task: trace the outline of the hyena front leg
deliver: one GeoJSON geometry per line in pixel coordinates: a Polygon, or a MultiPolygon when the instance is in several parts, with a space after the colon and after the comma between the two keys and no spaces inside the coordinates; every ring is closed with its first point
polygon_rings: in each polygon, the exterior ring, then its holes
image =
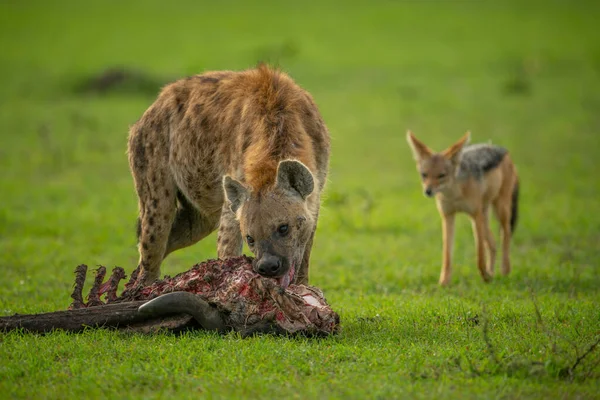
{"type": "Polygon", "coordinates": [[[243,240],[240,229],[240,225],[227,203],[225,203],[222,209],[219,226],[217,244],[218,257],[221,259],[231,258],[242,254],[243,246],[243,240]]]}
{"type": "Polygon", "coordinates": [[[309,272],[310,256],[312,248],[314,236],[316,231],[316,227],[312,232],[310,237],[306,245],[302,261],[299,269],[296,274],[295,283],[298,284],[308,285],[309,281],[309,272]]]}
{"type": "MultiPolygon", "coordinates": [[[[295,283],[298,284],[308,285],[309,281],[309,275],[310,257],[314,238],[316,231],[319,215],[319,211],[317,208],[314,218],[314,226],[310,235],[310,237],[306,244],[303,256],[300,267],[296,271],[295,283]]],[[[320,204],[320,200],[317,200],[317,204],[320,204]]]]}
{"type": "Polygon", "coordinates": [[[160,266],[164,257],[171,229],[176,211],[176,202],[175,198],[176,188],[175,183],[166,164],[157,163],[149,160],[145,163],[137,163],[133,155],[131,166],[139,201],[138,237],[139,263],[146,275],[146,283],[150,283],[160,277],[160,266]]]}
{"type": "Polygon", "coordinates": [[[138,248],[140,256],[138,264],[142,266],[142,271],[146,272],[146,283],[150,283],[160,278],[160,266],[164,258],[170,229],[175,213],[175,207],[174,202],[168,201],[157,202],[155,198],[147,199],[140,198],[140,215],[138,219],[138,248]]]}

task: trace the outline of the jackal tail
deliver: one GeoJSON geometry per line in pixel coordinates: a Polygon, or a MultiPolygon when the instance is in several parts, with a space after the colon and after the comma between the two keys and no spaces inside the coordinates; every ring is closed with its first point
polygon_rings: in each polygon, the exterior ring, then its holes
{"type": "Polygon", "coordinates": [[[512,194],[511,214],[510,223],[511,233],[514,233],[518,220],[518,212],[519,190],[519,181],[518,178],[514,186],[512,194]]]}

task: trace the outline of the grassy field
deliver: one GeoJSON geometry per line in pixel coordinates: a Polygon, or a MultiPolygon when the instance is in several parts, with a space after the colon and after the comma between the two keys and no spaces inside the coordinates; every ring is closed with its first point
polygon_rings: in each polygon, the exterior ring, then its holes
{"type": "MultiPolygon", "coordinates": [[[[86,2],[82,1],[3,1],[0,8],[0,315],[66,309],[77,264],[135,267],[137,254],[134,231],[137,205],[125,153],[128,126],[140,116],[165,81],[207,70],[248,68],[261,59],[279,64],[314,95],[332,135],[331,171],[312,259],[311,283],[323,289],[331,306],[341,314],[342,330],[338,336],[318,340],[264,336],[247,339],[198,332],[182,335],[130,335],[101,330],[75,334],[55,333],[44,336],[19,333],[0,334],[0,398],[504,398],[600,398],[600,348],[576,362],[600,336],[600,184],[597,165],[600,154],[600,44],[597,28],[599,2],[413,1],[321,1],[317,2],[175,1],[86,2]],[[513,273],[485,285],[478,276],[470,222],[458,217],[454,272],[450,288],[437,287],[441,257],[441,226],[433,201],[423,198],[404,132],[409,128],[435,149],[441,149],[471,129],[473,141],[490,141],[510,148],[521,178],[521,216],[512,247],[513,273]],[[146,81],[107,94],[78,91],[86,81],[112,66],[124,66],[143,73],[146,81]]],[[[214,234],[197,245],[174,254],[164,263],[164,273],[174,274],[216,254],[214,234]]]]}

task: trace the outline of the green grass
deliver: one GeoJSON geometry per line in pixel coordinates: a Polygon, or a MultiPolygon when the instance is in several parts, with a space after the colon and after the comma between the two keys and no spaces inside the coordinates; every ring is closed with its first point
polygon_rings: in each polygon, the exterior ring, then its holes
{"type": "MultiPolygon", "coordinates": [[[[134,230],[137,204],[125,154],[127,129],[154,99],[146,94],[80,95],[72,88],[108,67],[123,65],[166,80],[211,69],[244,69],[263,59],[279,64],[314,95],[332,134],[331,171],[312,259],[311,283],[322,288],[343,322],[339,336],[316,340],[265,336],[247,339],[196,332],[177,337],[169,334],[147,336],[105,331],[40,336],[21,333],[0,334],[0,398],[404,398],[599,398],[600,350],[592,351],[569,376],[568,370],[600,335],[600,187],[597,168],[600,151],[600,48],[597,30],[598,2],[354,1],[295,2],[191,1],[76,2],[2,1],[0,14],[0,315],[66,309],[76,264],[120,265],[131,271],[137,260],[134,230]],[[492,141],[510,148],[521,178],[521,217],[513,244],[513,273],[485,285],[478,276],[469,219],[458,218],[454,272],[450,288],[437,288],[441,257],[441,227],[434,203],[424,198],[404,135],[407,127],[438,151],[471,129],[474,141],[492,141]]],[[[216,254],[214,234],[196,246],[175,253],[164,263],[164,273],[174,274],[216,254]]]]}

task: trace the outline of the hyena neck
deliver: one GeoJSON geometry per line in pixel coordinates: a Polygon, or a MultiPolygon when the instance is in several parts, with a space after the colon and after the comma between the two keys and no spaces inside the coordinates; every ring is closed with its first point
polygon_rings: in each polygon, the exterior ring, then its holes
{"type": "Polygon", "coordinates": [[[287,157],[269,158],[263,157],[252,160],[246,159],[244,170],[244,180],[247,186],[255,193],[264,193],[272,189],[275,184],[278,166],[280,161],[292,159],[297,160],[301,162],[308,167],[311,171],[315,180],[315,188],[319,187],[317,180],[314,167],[313,169],[314,162],[307,157],[293,156],[287,157]]]}
{"type": "Polygon", "coordinates": [[[261,193],[274,186],[277,172],[277,162],[274,160],[263,160],[265,159],[255,162],[247,162],[244,171],[244,180],[253,193],[261,193]]]}

